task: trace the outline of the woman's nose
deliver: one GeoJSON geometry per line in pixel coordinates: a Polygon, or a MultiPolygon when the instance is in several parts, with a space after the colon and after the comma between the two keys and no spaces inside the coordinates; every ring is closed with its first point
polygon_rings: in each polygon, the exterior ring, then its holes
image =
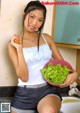
{"type": "Polygon", "coordinates": [[[34,19],[32,23],[34,25],[38,24],[37,23],[37,19],[34,19]]]}

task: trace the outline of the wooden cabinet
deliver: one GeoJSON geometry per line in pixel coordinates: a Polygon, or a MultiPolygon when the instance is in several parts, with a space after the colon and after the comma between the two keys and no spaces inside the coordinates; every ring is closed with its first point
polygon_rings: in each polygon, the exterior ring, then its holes
{"type": "MultiPolygon", "coordinates": [[[[80,49],[77,49],[77,53],[76,64],[76,69],[80,77],[80,49]]],[[[80,86],[80,80],[77,80],[77,82],[80,86]]]]}
{"type": "MultiPolygon", "coordinates": [[[[57,43],[55,44],[59,47],[68,48],[76,49],[77,50],[76,59],[76,70],[80,77],[80,45],[75,45],[69,44],[57,43]]],[[[80,80],[75,81],[79,84],[77,85],[80,85],[80,80]]]]}

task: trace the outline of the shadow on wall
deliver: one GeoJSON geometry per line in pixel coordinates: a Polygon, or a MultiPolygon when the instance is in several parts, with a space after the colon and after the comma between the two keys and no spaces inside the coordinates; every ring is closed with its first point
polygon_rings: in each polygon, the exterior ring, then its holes
{"type": "MultiPolygon", "coordinates": [[[[3,51],[5,52],[3,53],[5,57],[6,66],[7,70],[7,75],[8,73],[7,77],[8,75],[7,79],[9,79],[8,82],[9,80],[12,84],[12,86],[16,86],[18,81],[17,74],[16,76],[15,70],[9,57],[8,50],[8,43],[10,42],[7,42],[5,46],[3,51]]],[[[6,84],[8,84],[7,82],[6,84]]],[[[13,57],[14,59],[14,56],[13,57]]],[[[6,79],[6,78],[5,77],[5,79],[6,79]]],[[[5,84],[4,85],[5,87],[5,84]]]]}

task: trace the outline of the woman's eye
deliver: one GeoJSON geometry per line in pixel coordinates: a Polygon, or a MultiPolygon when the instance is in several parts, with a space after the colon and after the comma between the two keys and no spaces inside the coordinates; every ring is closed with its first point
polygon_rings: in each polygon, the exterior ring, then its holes
{"type": "Polygon", "coordinates": [[[34,16],[30,15],[31,18],[34,18],[34,16]]]}
{"type": "Polygon", "coordinates": [[[44,21],[40,19],[40,20],[37,21],[42,22],[44,21]]]}

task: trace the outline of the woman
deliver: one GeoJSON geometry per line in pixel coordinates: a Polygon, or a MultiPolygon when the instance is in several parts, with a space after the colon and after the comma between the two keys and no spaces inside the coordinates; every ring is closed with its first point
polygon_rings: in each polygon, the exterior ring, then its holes
{"type": "MultiPolygon", "coordinates": [[[[45,80],[42,77],[40,70],[44,65],[46,63],[51,59],[53,58],[56,59],[63,59],[58,50],[56,47],[56,46],[52,39],[48,34],[42,33],[41,33],[46,17],[46,9],[44,5],[43,5],[38,1],[32,1],[30,2],[29,2],[24,10],[23,23],[23,32],[19,35],[13,35],[11,41],[8,46],[9,54],[11,60],[14,66],[16,73],[18,77],[18,85],[17,90],[13,99],[11,109],[11,113],[30,113],[28,112],[32,113],[34,109],[35,110],[38,110],[39,113],[58,113],[59,109],[60,111],[61,103],[61,97],[57,89],[57,87],[47,84],[45,80]]],[[[74,71],[72,74],[68,75],[67,79],[64,84],[61,84],[60,87],[65,87],[69,85],[76,80],[78,76],[76,72],[74,71]]]]}

